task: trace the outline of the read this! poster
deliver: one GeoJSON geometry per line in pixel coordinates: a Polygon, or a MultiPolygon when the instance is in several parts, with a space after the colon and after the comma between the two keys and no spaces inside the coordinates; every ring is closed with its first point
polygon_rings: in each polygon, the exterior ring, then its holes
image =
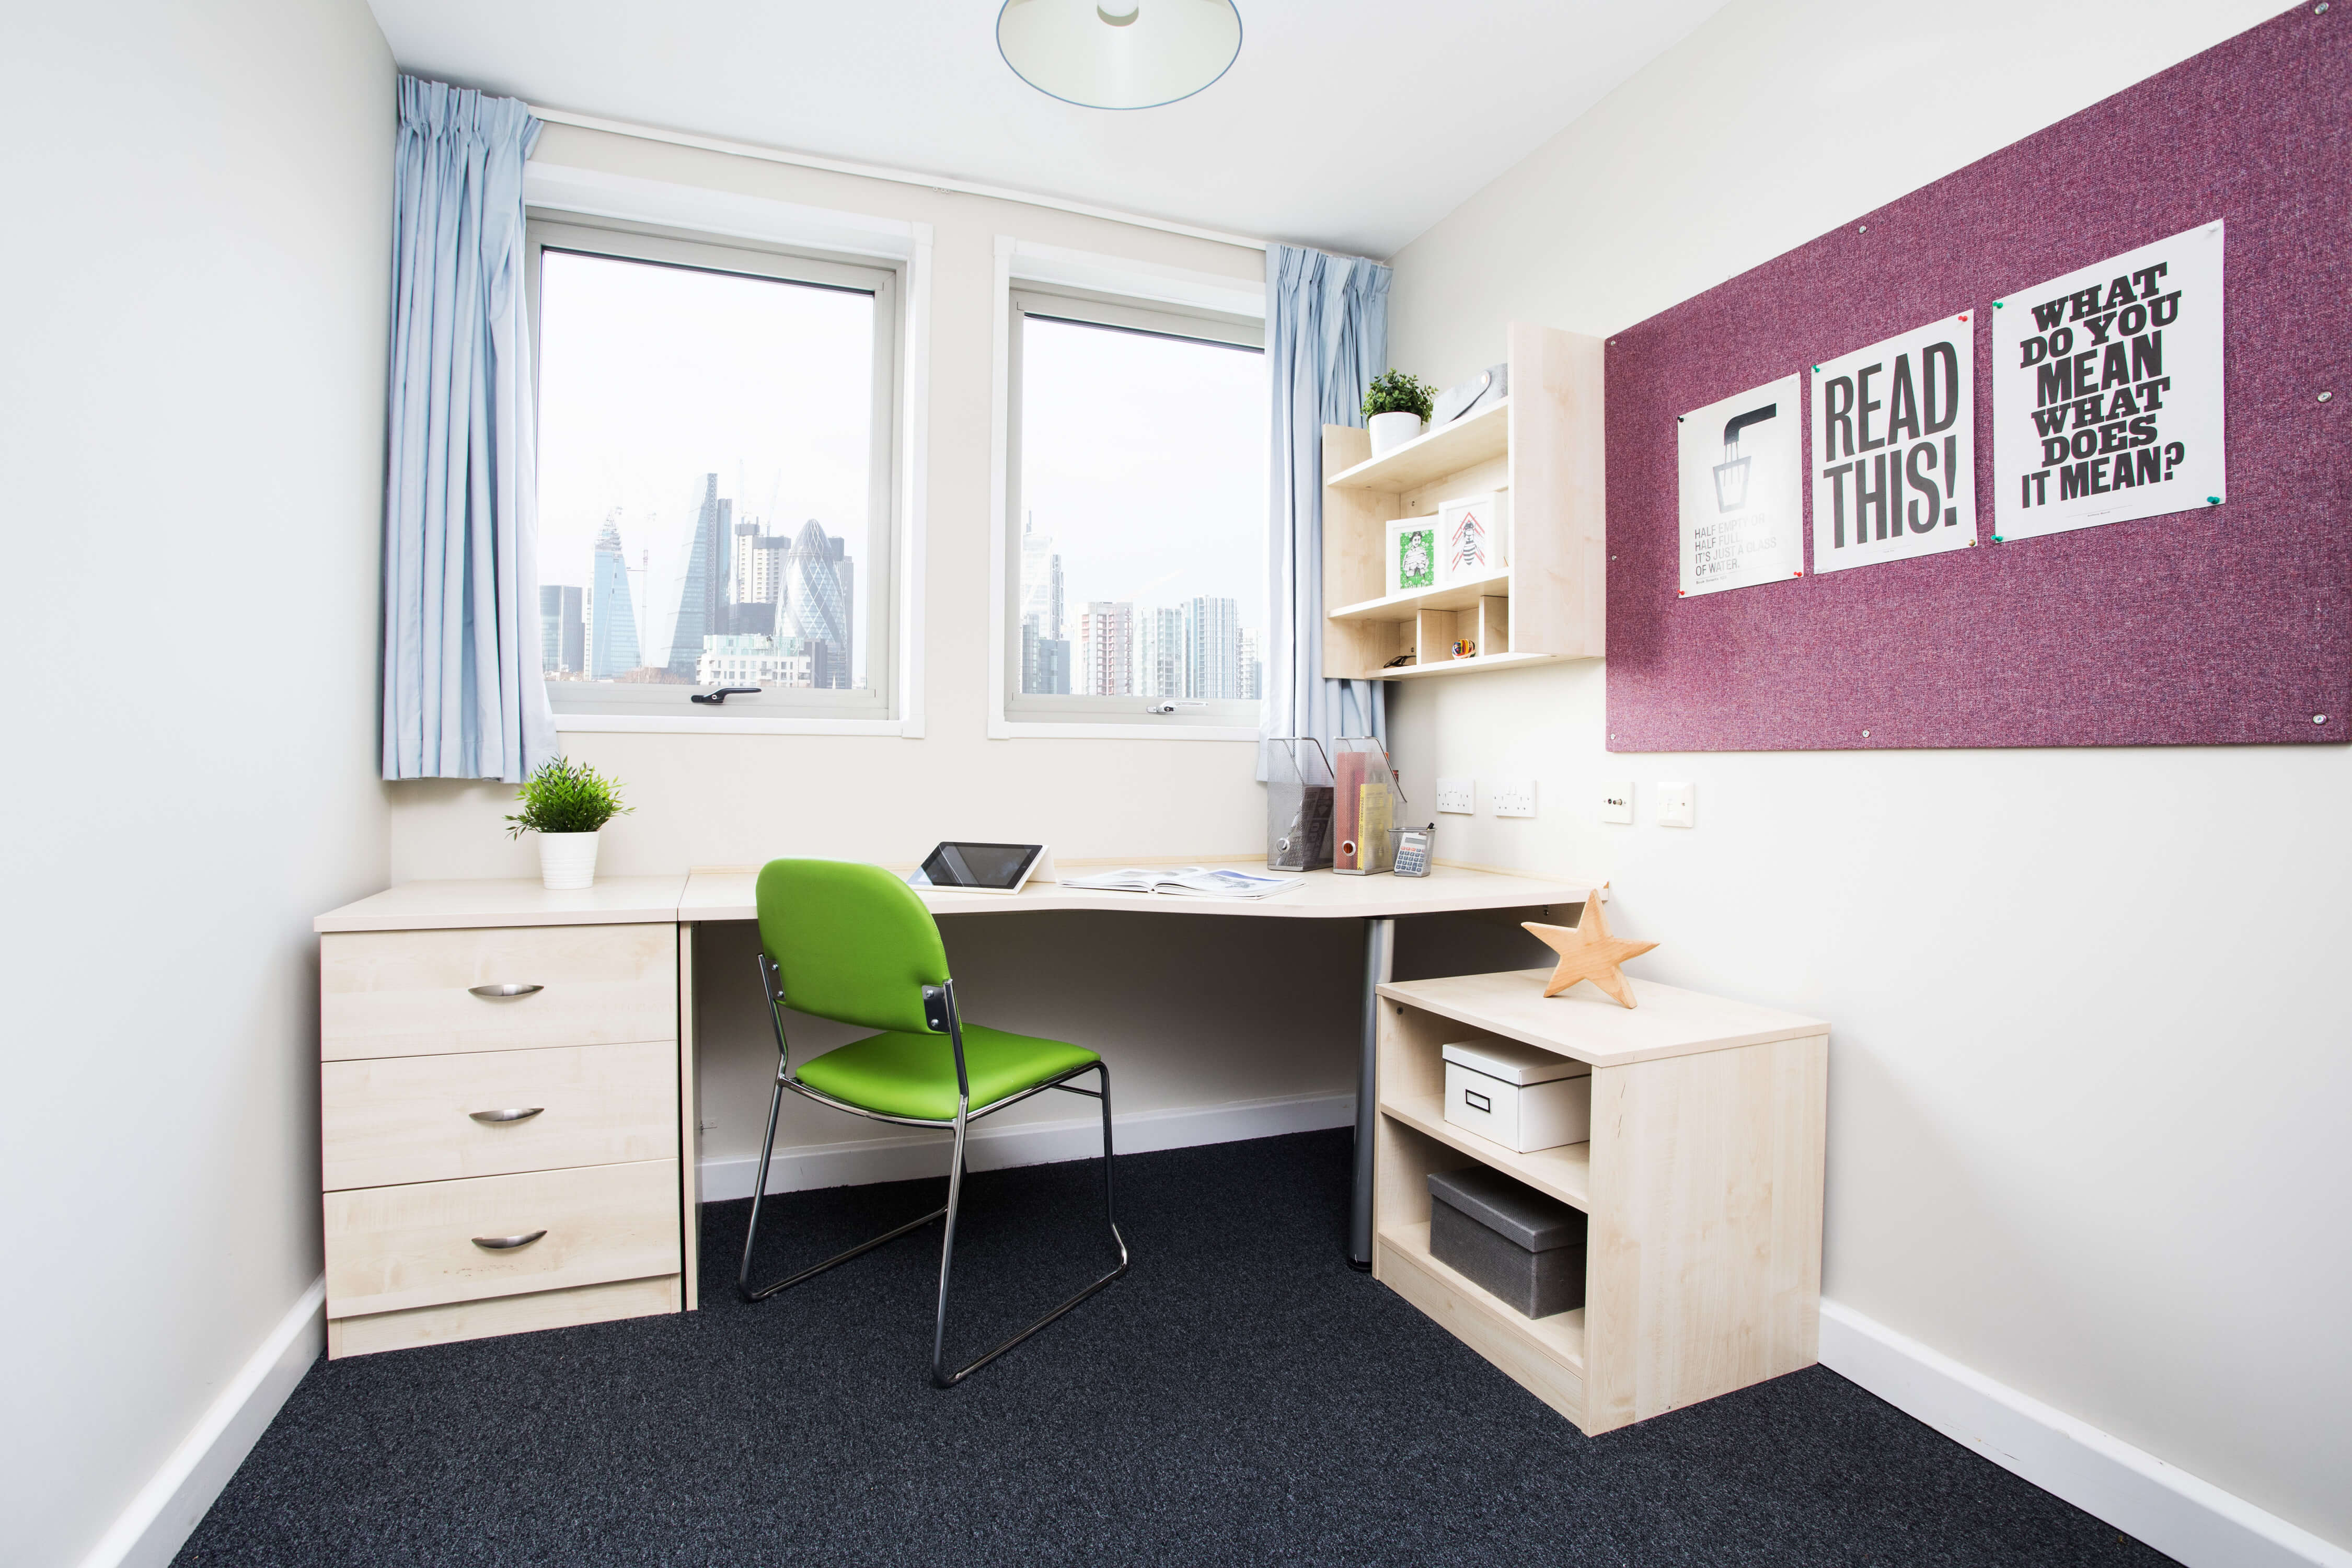
{"type": "Polygon", "coordinates": [[[1793,374],[1772,384],[1729,397],[1679,416],[1680,594],[1690,596],[1802,576],[1802,542],[1800,377],[1793,374]]]}
{"type": "Polygon", "coordinates": [[[2218,505],[2226,498],[2223,413],[2223,224],[2218,221],[2084,268],[1998,301],[1994,312],[1995,535],[2006,541],[2218,505]]]}
{"type": "Polygon", "coordinates": [[[1947,318],[1813,366],[1812,567],[1817,574],[1968,547],[1976,542],[1973,385],[1973,311],[1947,318]]]}

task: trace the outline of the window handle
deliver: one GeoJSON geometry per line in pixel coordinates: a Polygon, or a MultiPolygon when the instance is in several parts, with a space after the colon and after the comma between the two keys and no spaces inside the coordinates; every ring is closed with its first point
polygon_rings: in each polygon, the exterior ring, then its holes
{"type": "Polygon", "coordinates": [[[755,687],[727,687],[711,693],[691,693],[689,700],[697,704],[721,705],[730,695],[743,694],[760,694],[762,689],[755,687]]]}

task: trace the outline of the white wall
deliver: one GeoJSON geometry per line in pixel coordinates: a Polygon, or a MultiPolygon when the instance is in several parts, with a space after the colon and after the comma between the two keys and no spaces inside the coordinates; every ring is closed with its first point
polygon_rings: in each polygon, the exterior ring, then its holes
{"type": "MultiPolygon", "coordinates": [[[[537,162],[931,225],[934,231],[927,531],[923,574],[923,738],[566,732],[563,749],[622,780],[635,811],[604,829],[599,870],[619,874],[757,863],[796,853],[912,864],[941,837],[1050,841],[1058,858],[1248,856],[1265,842],[1253,742],[987,738],[992,411],[996,236],[1261,283],[1263,252],[1076,215],[553,124],[535,149],[537,162]]],[[[1263,931],[1247,952],[1225,942],[1194,958],[1166,941],[1156,921],[1069,922],[1028,916],[1000,931],[996,919],[948,923],[971,1014],[993,1026],[1081,1039],[1112,1060],[1122,1113],[1352,1092],[1354,932],[1263,931]],[[1071,986],[1111,983],[1128,1004],[1070,1011],[1071,986]],[[1201,984],[1209,975],[1219,984],[1223,1026],[1203,1027],[1201,984]]],[[[755,994],[751,946],[713,932],[699,963],[706,1161],[756,1155],[775,1053],[755,994]]],[[[536,875],[535,847],[504,837],[511,786],[412,782],[394,787],[392,880],[536,875]]],[[[798,1102],[789,1108],[779,1147],[869,1138],[872,1127],[798,1102]]],[[[1008,1122],[1068,1117],[1070,1103],[1048,1099],[1005,1114],[1008,1122]]]]}
{"type": "Polygon", "coordinates": [[[0,104],[0,175],[11,219],[0,262],[8,343],[0,356],[0,513],[6,521],[8,611],[0,620],[10,737],[1,774],[5,1090],[0,1090],[0,1218],[9,1283],[0,1294],[0,1559],[31,1567],[82,1561],[320,1274],[313,912],[382,885],[388,861],[387,805],[372,769],[394,79],[389,53],[362,0],[95,1],[5,8],[0,52],[15,68],[0,104]]]}
{"type": "MultiPolygon", "coordinates": [[[[1616,927],[1664,945],[1636,967],[1654,977],[1815,1012],[1833,1022],[1826,1294],[1845,1305],[2327,1539],[2352,1545],[2352,1368],[2341,1331],[2352,1287],[2352,1142],[2344,1137],[2352,1068],[2337,987],[2352,923],[2339,889],[2352,873],[2352,759],[2343,747],[1617,755],[1605,752],[1603,670],[1597,663],[1402,684],[1391,712],[1393,740],[1415,799],[1438,773],[1538,778],[1541,816],[1528,822],[1444,818],[1452,858],[1614,878],[1616,927]],[[1658,829],[1651,791],[1660,779],[1697,783],[1697,829],[1658,829]],[[1638,780],[1638,825],[1599,825],[1598,785],[1638,780]]],[[[1511,318],[1605,335],[1656,312],[2266,18],[2276,0],[1985,0],[1959,9],[1826,0],[1738,0],[1395,259],[1393,362],[1442,384],[1497,359],[1511,318]],[[2063,68],[2023,68],[2012,44],[2054,39],[2063,68]]]]}

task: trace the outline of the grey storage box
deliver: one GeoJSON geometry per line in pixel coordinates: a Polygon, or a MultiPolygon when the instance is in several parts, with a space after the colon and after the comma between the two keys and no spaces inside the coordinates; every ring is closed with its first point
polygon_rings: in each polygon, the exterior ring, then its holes
{"type": "Polygon", "coordinates": [[[1587,1215],[1486,1165],[1429,1173],[1425,1181],[1433,1200],[1430,1248],[1436,1260],[1451,1268],[1528,1317],[1540,1318],[1582,1306],[1586,1296],[1587,1215]]]}

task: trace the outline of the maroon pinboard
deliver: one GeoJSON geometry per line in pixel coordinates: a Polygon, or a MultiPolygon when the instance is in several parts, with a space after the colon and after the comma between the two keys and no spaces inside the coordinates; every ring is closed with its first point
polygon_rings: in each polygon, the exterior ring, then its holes
{"type": "Polygon", "coordinates": [[[2352,8],[2301,6],[1612,338],[1607,350],[1608,747],[1622,752],[2315,742],[2352,740],[2352,8]],[[1977,316],[1977,548],[1679,599],[1676,415],[1962,310],[1977,316]],[[2218,218],[2226,220],[2224,368],[2228,499],[2217,507],[1996,544],[1992,540],[1991,300],[2218,218]]]}

